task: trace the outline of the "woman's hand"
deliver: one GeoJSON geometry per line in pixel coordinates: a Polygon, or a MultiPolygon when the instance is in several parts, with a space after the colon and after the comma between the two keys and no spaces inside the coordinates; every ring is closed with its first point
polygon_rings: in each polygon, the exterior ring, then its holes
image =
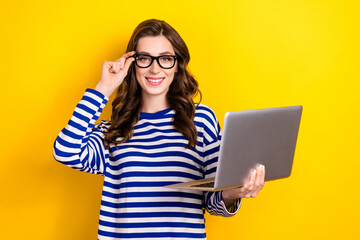
{"type": "Polygon", "coordinates": [[[251,170],[249,174],[249,178],[245,181],[244,186],[240,188],[235,188],[223,190],[222,193],[223,200],[227,208],[228,208],[233,205],[234,202],[239,198],[248,198],[252,197],[253,198],[257,196],[258,192],[262,189],[265,184],[265,166],[263,165],[258,164],[256,168],[251,170]]]}
{"type": "Polygon", "coordinates": [[[131,57],[136,52],[134,51],[130,51],[132,52],[125,53],[122,57],[118,59],[114,62],[104,61],[102,67],[101,78],[95,89],[96,90],[102,93],[108,97],[110,97],[113,92],[118,88],[123,81],[126,75],[131,64],[135,59],[131,57]]]}

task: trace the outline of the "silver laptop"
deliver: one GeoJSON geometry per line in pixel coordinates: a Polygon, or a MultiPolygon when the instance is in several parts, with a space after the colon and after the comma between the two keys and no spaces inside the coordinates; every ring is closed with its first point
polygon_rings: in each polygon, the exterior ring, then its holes
{"type": "Polygon", "coordinates": [[[227,112],[225,116],[217,168],[215,178],[204,179],[182,183],[175,184],[164,186],[168,188],[177,188],[196,189],[206,191],[217,191],[230,188],[243,186],[245,181],[248,176],[251,169],[256,167],[257,163],[265,165],[265,181],[289,177],[291,173],[300,122],[302,111],[302,106],[292,106],[288,107],[283,107],[241,111],[227,112]]]}

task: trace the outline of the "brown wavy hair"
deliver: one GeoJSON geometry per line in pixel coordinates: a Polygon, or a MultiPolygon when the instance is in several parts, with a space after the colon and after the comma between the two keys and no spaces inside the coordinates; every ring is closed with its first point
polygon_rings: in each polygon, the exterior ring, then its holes
{"type": "MultiPolygon", "coordinates": [[[[177,131],[181,133],[188,141],[186,148],[196,148],[197,138],[197,131],[194,122],[195,111],[198,105],[201,101],[202,96],[198,87],[198,83],[189,71],[188,66],[190,59],[190,55],[187,46],[176,30],[164,21],[155,19],[149,19],[139,24],[134,31],[129,41],[126,52],[135,51],[140,38],[148,36],[165,36],[171,43],[176,55],[178,55],[177,62],[177,71],[175,72],[173,81],[169,87],[167,94],[167,99],[171,109],[175,111],[172,124],[177,131]],[[200,101],[195,105],[193,98],[200,93],[200,101]]],[[[123,143],[129,141],[133,135],[134,126],[139,120],[142,101],[141,87],[136,79],[135,64],[133,62],[128,71],[128,73],[124,80],[117,90],[117,95],[112,104],[112,108],[111,125],[106,133],[104,133],[104,145],[107,149],[112,142],[117,148],[117,144],[123,143]],[[123,138],[117,141],[118,136],[123,138]]]]}

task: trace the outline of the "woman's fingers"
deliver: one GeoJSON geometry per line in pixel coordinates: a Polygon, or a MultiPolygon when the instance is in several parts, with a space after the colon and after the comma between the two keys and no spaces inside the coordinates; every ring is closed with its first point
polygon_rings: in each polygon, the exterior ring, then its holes
{"type": "Polygon", "coordinates": [[[112,73],[118,73],[120,68],[120,63],[118,62],[112,62],[109,64],[112,64],[110,70],[108,70],[112,73]]]}
{"type": "Polygon", "coordinates": [[[123,67],[124,71],[127,72],[132,62],[136,60],[133,58],[130,58],[126,59],[126,60],[123,67]]]}
{"type": "Polygon", "coordinates": [[[137,52],[134,51],[130,51],[132,52],[128,52],[124,54],[123,55],[121,58],[116,59],[116,62],[123,61],[124,61],[135,54],[137,52]]]}
{"type": "Polygon", "coordinates": [[[249,175],[245,182],[244,183],[243,187],[235,189],[237,191],[233,191],[232,194],[235,198],[245,198],[256,197],[258,193],[263,187],[265,183],[265,166],[260,164],[256,166],[256,168],[250,170],[249,175]]]}
{"type": "Polygon", "coordinates": [[[240,193],[241,197],[249,198],[252,197],[256,197],[259,191],[261,190],[265,183],[265,168],[264,166],[259,164],[256,168],[251,170],[249,178],[245,181],[244,186],[240,189],[240,193]]]}
{"type": "Polygon", "coordinates": [[[245,196],[247,198],[251,197],[251,195],[254,190],[254,186],[256,179],[257,171],[255,168],[251,174],[251,177],[248,188],[248,191],[245,196]]]}
{"type": "Polygon", "coordinates": [[[265,166],[263,165],[258,165],[257,168],[257,174],[254,186],[254,190],[251,194],[251,197],[256,197],[259,191],[261,190],[265,183],[265,166]]]}
{"type": "Polygon", "coordinates": [[[255,186],[254,185],[254,190],[251,194],[251,197],[256,197],[257,193],[260,189],[261,179],[261,175],[262,173],[261,172],[262,170],[259,164],[257,167],[257,174],[256,179],[254,184],[255,186]]]}
{"type": "Polygon", "coordinates": [[[253,187],[253,183],[255,180],[256,174],[256,170],[254,169],[252,169],[249,174],[249,175],[248,179],[244,182],[244,186],[240,188],[240,197],[249,197],[253,187]]]}
{"type": "Polygon", "coordinates": [[[264,171],[262,167],[264,165],[260,165],[260,163],[257,167],[257,174],[255,182],[255,186],[256,190],[261,187],[261,185],[263,181],[263,171],[264,171]]]}
{"type": "Polygon", "coordinates": [[[128,58],[132,56],[137,52],[135,51],[131,51],[126,53],[122,56],[127,59],[128,58]]]}
{"type": "Polygon", "coordinates": [[[251,172],[251,177],[249,185],[249,188],[247,188],[251,191],[254,190],[254,184],[256,180],[257,170],[258,169],[253,169],[252,174],[251,172]]]}
{"type": "Polygon", "coordinates": [[[124,69],[126,73],[130,65],[134,60],[135,59],[130,57],[135,54],[135,51],[131,51],[131,52],[126,53],[120,58],[115,61],[116,65],[117,66],[113,69],[117,70],[114,72],[117,73],[121,70],[124,69]]]}
{"type": "Polygon", "coordinates": [[[113,92],[123,81],[127,74],[129,66],[134,60],[135,59],[131,57],[135,52],[136,51],[133,51],[126,53],[120,58],[115,61],[116,62],[104,61],[103,63],[100,80],[96,86],[96,90],[98,90],[104,94],[105,95],[109,97],[113,92]]]}
{"type": "Polygon", "coordinates": [[[114,62],[114,66],[116,66],[116,70],[118,70],[117,72],[123,68],[125,63],[126,59],[125,57],[122,57],[118,59],[114,62]]]}

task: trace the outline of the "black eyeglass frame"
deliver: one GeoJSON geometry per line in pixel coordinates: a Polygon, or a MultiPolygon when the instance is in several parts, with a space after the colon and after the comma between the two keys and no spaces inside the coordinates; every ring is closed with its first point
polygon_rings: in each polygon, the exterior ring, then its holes
{"type": "Polygon", "coordinates": [[[133,54],[135,55],[131,56],[135,58],[135,64],[140,68],[147,68],[151,66],[154,60],[155,59],[160,67],[164,69],[170,69],[174,67],[177,59],[178,57],[178,55],[163,55],[155,57],[147,54],[133,54]],[[172,66],[170,67],[163,67],[160,63],[159,58],[161,58],[162,57],[174,57],[174,62],[172,66]],[[146,67],[139,66],[137,62],[137,58],[140,56],[147,56],[151,58],[151,60],[150,64],[146,67]]]}

